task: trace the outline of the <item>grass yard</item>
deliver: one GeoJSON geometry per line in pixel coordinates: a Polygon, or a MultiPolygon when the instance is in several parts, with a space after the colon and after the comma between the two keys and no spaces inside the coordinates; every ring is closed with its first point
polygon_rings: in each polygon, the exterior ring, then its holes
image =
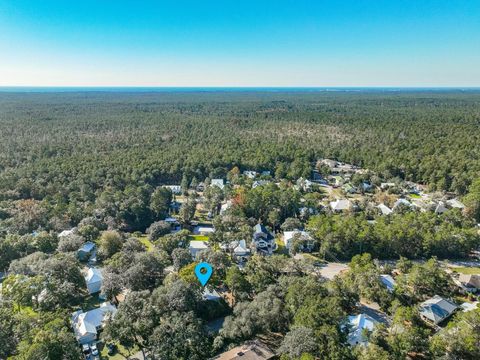
{"type": "Polygon", "coordinates": [[[276,251],[275,252],[280,254],[284,254],[288,255],[288,249],[286,248],[284,243],[282,239],[280,238],[276,238],[275,240],[277,247],[276,251]]]}
{"type": "Polygon", "coordinates": [[[137,347],[134,348],[130,350],[130,352],[124,347],[121,345],[117,343],[115,343],[117,347],[117,350],[114,355],[110,356],[109,356],[107,352],[108,350],[106,346],[102,343],[103,344],[97,344],[100,351],[101,359],[119,360],[123,360],[127,359],[135,354],[139,351],[137,347]]]}
{"type": "Polygon", "coordinates": [[[480,274],[480,267],[451,267],[452,271],[463,274],[469,274],[467,275],[474,274],[480,274]]]}
{"type": "Polygon", "coordinates": [[[413,193],[409,194],[409,197],[413,199],[421,199],[421,196],[417,194],[413,193]]]}
{"type": "Polygon", "coordinates": [[[153,251],[155,246],[154,245],[148,238],[147,235],[143,235],[139,237],[137,237],[140,242],[145,246],[148,252],[149,252],[153,251]]]}
{"type": "Polygon", "coordinates": [[[190,235],[189,238],[190,240],[197,241],[208,241],[209,239],[209,237],[205,235],[190,235]]]}

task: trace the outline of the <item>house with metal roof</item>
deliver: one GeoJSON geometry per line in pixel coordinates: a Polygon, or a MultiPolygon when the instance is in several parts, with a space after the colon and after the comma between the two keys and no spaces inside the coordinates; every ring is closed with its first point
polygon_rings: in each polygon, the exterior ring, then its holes
{"type": "Polygon", "coordinates": [[[102,329],[108,316],[114,316],[117,310],[115,306],[109,303],[105,302],[98,308],[85,312],[79,310],[72,314],[72,324],[76,339],[81,344],[87,344],[96,341],[98,336],[98,332],[102,329]]]}
{"type": "Polygon", "coordinates": [[[458,306],[452,302],[436,294],[435,296],[425,301],[419,305],[419,309],[420,317],[426,322],[433,325],[437,325],[439,324],[451,316],[458,308],[458,306]]]}

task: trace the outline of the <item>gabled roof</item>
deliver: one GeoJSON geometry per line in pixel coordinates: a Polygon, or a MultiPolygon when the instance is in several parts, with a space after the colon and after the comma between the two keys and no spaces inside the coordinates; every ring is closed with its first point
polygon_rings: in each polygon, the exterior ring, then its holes
{"type": "Polygon", "coordinates": [[[99,282],[103,281],[103,279],[102,270],[97,268],[89,268],[85,278],[87,284],[99,282]]]}
{"type": "Polygon", "coordinates": [[[283,239],[285,244],[287,247],[290,246],[290,241],[297,235],[301,238],[307,240],[312,240],[312,238],[308,232],[304,231],[296,230],[292,230],[294,231],[286,231],[285,230],[283,239]]]}
{"type": "Polygon", "coordinates": [[[393,212],[389,207],[382,203],[383,204],[379,204],[377,207],[382,213],[384,215],[389,215],[393,212]]]}
{"type": "Polygon", "coordinates": [[[351,202],[347,199],[340,199],[330,203],[332,210],[336,211],[340,211],[347,210],[351,208],[351,202]]]}
{"type": "Polygon", "coordinates": [[[410,207],[412,207],[412,202],[411,204],[408,200],[401,198],[397,200],[394,204],[393,209],[395,209],[400,205],[402,204],[403,205],[410,207]]]}
{"type": "Polygon", "coordinates": [[[438,324],[450,316],[458,307],[453,303],[441,297],[441,296],[436,295],[431,298],[420,304],[419,310],[421,315],[435,324],[438,324]]]}
{"type": "Polygon", "coordinates": [[[97,334],[97,328],[101,327],[105,318],[108,314],[113,314],[117,311],[116,307],[109,303],[104,303],[98,308],[85,312],[75,312],[72,316],[73,327],[77,338],[83,337],[89,334],[97,334]]]}
{"type": "Polygon", "coordinates": [[[435,209],[435,213],[440,214],[441,214],[447,211],[448,210],[445,205],[444,202],[440,201],[437,205],[435,209]]]}
{"type": "Polygon", "coordinates": [[[453,208],[457,208],[461,209],[465,208],[465,205],[457,199],[456,198],[454,199],[447,200],[446,204],[453,208]]]}
{"type": "Polygon", "coordinates": [[[267,230],[265,226],[261,224],[256,224],[254,228],[254,238],[255,236],[255,235],[264,234],[266,235],[268,239],[273,238],[272,234],[267,230]]]}
{"type": "Polygon", "coordinates": [[[351,328],[349,332],[348,341],[350,345],[362,344],[366,344],[367,340],[364,336],[364,330],[373,331],[378,321],[377,321],[368,315],[362,313],[362,314],[350,316],[348,318],[348,323],[351,328]]]}
{"type": "Polygon", "coordinates": [[[241,240],[238,242],[238,246],[235,247],[234,250],[233,250],[236,255],[245,255],[251,252],[250,251],[248,248],[247,248],[245,240],[241,240]]]}
{"type": "Polygon", "coordinates": [[[195,241],[190,241],[189,245],[189,249],[192,250],[204,250],[208,249],[208,242],[204,241],[203,241],[193,240],[195,241]]]}
{"type": "Polygon", "coordinates": [[[380,277],[381,282],[386,286],[388,291],[393,291],[396,283],[392,276],[387,274],[381,274],[380,277]]]}
{"type": "Polygon", "coordinates": [[[90,252],[94,250],[96,246],[95,243],[91,242],[86,242],[80,247],[78,251],[81,251],[89,253],[90,252]]]}
{"type": "Polygon", "coordinates": [[[459,277],[459,281],[463,284],[470,287],[479,288],[480,290],[480,275],[476,274],[461,274],[459,277]]]}
{"type": "Polygon", "coordinates": [[[216,186],[220,188],[221,189],[225,188],[224,187],[224,180],[222,179],[212,179],[211,182],[211,186],[216,186]]]}

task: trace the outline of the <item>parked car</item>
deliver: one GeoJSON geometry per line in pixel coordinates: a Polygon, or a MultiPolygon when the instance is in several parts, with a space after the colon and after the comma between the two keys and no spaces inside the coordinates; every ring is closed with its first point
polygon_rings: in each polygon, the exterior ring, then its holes
{"type": "Polygon", "coordinates": [[[108,344],[106,345],[107,347],[107,354],[110,356],[114,355],[116,351],[117,350],[116,345],[111,343],[112,344],[108,344]]]}
{"type": "Polygon", "coordinates": [[[90,345],[90,348],[93,356],[98,356],[99,354],[99,352],[96,344],[94,343],[90,345]]]}

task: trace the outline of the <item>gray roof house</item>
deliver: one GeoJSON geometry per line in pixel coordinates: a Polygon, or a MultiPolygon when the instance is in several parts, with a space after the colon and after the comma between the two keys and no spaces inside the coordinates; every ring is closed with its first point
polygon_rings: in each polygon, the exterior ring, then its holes
{"type": "Polygon", "coordinates": [[[87,261],[91,257],[94,252],[96,247],[95,243],[91,242],[86,242],[78,249],[77,253],[78,259],[81,261],[87,261]]]}
{"type": "Polygon", "coordinates": [[[452,302],[437,295],[423,302],[419,306],[420,317],[426,322],[430,324],[437,325],[452,315],[458,308],[458,306],[452,302]]]}
{"type": "Polygon", "coordinates": [[[275,245],[274,236],[266,229],[264,225],[258,224],[254,228],[254,232],[252,241],[252,245],[255,251],[262,254],[271,255],[273,251],[276,247],[275,245]]]}

